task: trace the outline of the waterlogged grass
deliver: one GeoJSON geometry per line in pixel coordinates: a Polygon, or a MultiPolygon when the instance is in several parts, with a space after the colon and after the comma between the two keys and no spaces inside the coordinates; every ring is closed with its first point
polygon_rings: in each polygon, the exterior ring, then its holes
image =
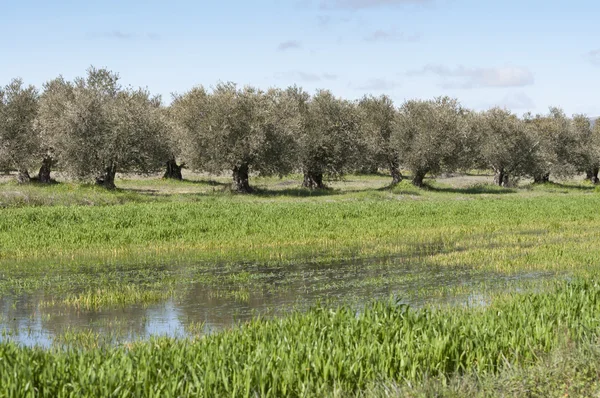
{"type": "Polygon", "coordinates": [[[84,292],[67,296],[62,303],[74,307],[89,310],[105,307],[125,306],[133,304],[142,303],[148,304],[160,302],[174,297],[177,293],[172,289],[166,288],[159,282],[152,286],[142,286],[130,284],[117,286],[111,288],[92,290],[88,290],[84,292]]]}
{"type": "MultiPolygon", "coordinates": [[[[584,350],[586,345],[597,342],[600,330],[600,286],[596,281],[578,279],[573,282],[560,282],[547,292],[498,297],[487,307],[450,307],[414,310],[390,301],[373,303],[357,314],[352,307],[329,308],[318,306],[305,313],[293,313],[281,319],[257,319],[231,330],[196,339],[155,338],[118,346],[95,347],[89,337],[67,339],[88,342],[81,347],[45,349],[24,347],[8,342],[0,343],[0,390],[4,395],[83,396],[339,396],[389,392],[392,385],[399,392],[407,386],[421,386],[431,380],[455,380],[473,375],[481,379],[505,376],[516,369],[534,376],[536,367],[547,362],[568,343],[572,348],[584,350]]],[[[593,387],[598,377],[588,373],[578,379],[593,387]]]]}
{"type": "MultiPolygon", "coordinates": [[[[575,182],[506,189],[487,184],[478,177],[461,177],[428,183],[427,189],[418,189],[405,182],[390,190],[385,176],[349,176],[345,182],[335,182],[332,189],[314,192],[298,189],[299,175],[283,179],[256,179],[257,195],[236,195],[223,191],[227,178],[202,178],[184,182],[143,179],[120,180],[121,191],[109,192],[95,187],[61,183],[47,187],[35,185],[22,187],[12,183],[0,184],[0,196],[11,192],[38,197],[40,201],[10,205],[0,210],[0,293],[16,295],[43,290],[55,294],[50,301],[85,308],[101,308],[162,301],[184,295],[193,284],[207,287],[215,298],[232,297],[241,302],[251,300],[254,295],[286,289],[311,275],[296,272],[297,264],[310,263],[328,266],[333,263],[358,261],[364,272],[363,278],[352,280],[331,278],[307,285],[307,292],[361,289],[404,283],[407,273],[387,272],[408,263],[427,268],[465,269],[472,273],[520,274],[541,272],[584,275],[595,270],[600,261],[597,243],[600,238],[600,194],[591,186],[575,182]],[[388,265],[381,263],[386,256],[404,259],[388,265]],[[257,269],[272,268],[278,283],[267,274],[257,269]],[[379,264],[368,266],[362,260],[375,258],[379,264]]],[[[460,294],[460,285],[449,289],[460,294]]],[[[438,289],[422,294],[441,294],[438,289]]]]}
{"type": "Polygon", "coordinates": [[[362,256],[413,251],[420,246],[437,245],[446,250],[452,251],[465,245],[485,244],[489,246],[530,243],[543,246],[567,239],[571,243],[581,246],[598,237],[600,214],[596,210],[600,204],[600,195],[574,189],[567,194],[536,193],[530,195],[429,193],[426,200],[404,200],[406,195],[382,190],[340,195],[333,201],[299,199],[295,201],[233,196],[210,196],[196,202],[127,203],[119,206],[29,207],[3,209],[0,221],[0,257],[4,260],[23,258],[54,258],[78,256],[121,256],[129,253],[165,257],[184,251],[195,251],[198,257],[208,260],[231,259],[257,260],[283,259],[324,254],[332,258],[352,254],[362,256]]]}

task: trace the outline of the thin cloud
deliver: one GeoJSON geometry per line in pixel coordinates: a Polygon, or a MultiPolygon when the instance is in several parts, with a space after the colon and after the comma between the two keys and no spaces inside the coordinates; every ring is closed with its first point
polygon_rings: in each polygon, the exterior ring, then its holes
{"type": "Polygon", "coordinates": [[[364,40],[368,42],[395,42],[399,41],[410,42],[417,42],[422,37],[418,34],[412,34],[408,35],[402,32],[392,29],[386,30],[380,29],[376,30],[364,37],[364,40]]]}
{"type": "Polygon", "coordinates": [[[123,40],[143,39],[156,40],[161,39],[159,35],[155,33],[135,34],[137,33],[126,32],[119,30],[112,30],[114,31],[100,32],[94,32],[87,35],[89,39],[104,39],[123,40]]]}
{"type": "Polygon", "coordinates": [[[600,66],[600,49],[595,49],[597,50],[590,51],[590,52],[586,54],[586,58],[591,64],[596,66],[600,66]]]}
{"type": "Polygon", "coordinates": [[[277,47],[277,51],[281,51],[280,52],[289,50],[294,49],[298,49],[302,48],[302,46],[300,42],[295,40],[291,40],[280,43],[277,47]]]}
{"type": "Polygon", "coordinates": [[[330,81],[335,80],[339,77],[335,74],[325,73],[319,74],[310,72],[296,71],[281,73],[277,73],[275,76],[276,78],[281,79],[292,80],[306,82],[317,82],[325,80],[330,81]]]}
{"type": "Polygon", "coordinates": [[[434,0],[323,0],[321,3],[321,8],[326,9],[347,9],[354,10],[384,7],[394,7],[408,5],[424,5],[433,3],[434,0]]]}
{"type": "Polygon", "coordinates": [[[324,29],[329,27],[332,23],[333,22],[333,18],[331,16],[327,15],[318,15],[317,18],[318,23],[319,27],[323,28],[324,29]]]}
{"type": "Polygon", "coordinates": [[[439,84],[442,88],[449,89],[469,89],[487,87],[503,88],[504,87],[522,87],[532,85],[535,80],[533,74],[527,68],[510,66],[506,67],[486,68],[470,68],[463,66],[452,68],[440,65],[427,65],[420,69],[408,72],[410,76],[431,74],[439,76],[444,80],[439,84]]]}
{"type": "Polygon", "coordinates": [[[376,78],[370,80],[363,84],[356,87],[356,89],[364,91],[382,91],[391,90],[399,86],[399,83],[393,81],[380,78],[376,78]]]}
{"type": "Polygon", "coordinates": [[[529,96],[523,92],[519,92],[517,93],[509,94],[499,101],[496,105],[510,109],[515,110],[530,110],[535,108],[535,104],[533,100],[529,96]]]}

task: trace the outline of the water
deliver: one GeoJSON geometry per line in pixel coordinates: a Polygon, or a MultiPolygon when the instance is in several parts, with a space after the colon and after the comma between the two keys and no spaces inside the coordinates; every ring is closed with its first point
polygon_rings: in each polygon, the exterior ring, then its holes
{"type": "Polygon", "coordinates": [[[501,289],[516,281],[537,280],[553,275],[534,273],[507,276],[488,272],[479,272],[466,268],[433,266],[400,258],[387,258],[340,262],[328,264],[304,263],[283,267],[254,264],[240,264],[223,269],[199,271],[197,281],[192,278],[177,297],[152,304],[88,310],[64,304],[61,297],[46,290],[30,293],[0,297],[0,340],[9,339],[23,344],[48,346],[65,333],[93,332],[108,336],[115,341],[130,341],[156,335],[185,336],[209,333],[227,328],[257,316],[282,316],[294,309],[303,310],[318,302],[334,305],[345,303],[360,307],[370,300],[394,296],[415,307],[430,303],[442,303],[480,305],[485,304],[487,291],[495,287],[501,289]],[[223,282],[207,284],[203,277],[210,274],[223,282]],[[240,284],[234,281],[241,275],[250,280],[240,284]]]}

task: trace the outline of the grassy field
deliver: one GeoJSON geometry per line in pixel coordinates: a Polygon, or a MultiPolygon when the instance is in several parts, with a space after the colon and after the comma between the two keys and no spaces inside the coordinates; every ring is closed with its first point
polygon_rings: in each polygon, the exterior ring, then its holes
{"type": "MultiPolygon", "coordinates": [[[[475,275],[514,278],[515,282],[492,289],[482,284],[484,307],[442,306],[406,311],[405,307],[378,301],[354,316],[356,307],[322,307],[277,319],[263,319],[206,337],[191,339],[163,338],[123,345],[77,344],[52,348],[25,348],[9,342],[0,343],[0,360],[7,364],[0,372],[0,396],[44,391],[48,395],[106,395],[124,383],[114,395],[268,395],[396,395],[490,395],[557,396],[566,393],[585,396],[598,392],[598,365],[584,361],[586,357],[599,358],[597,312],[600,290],[594,282],[600,274],[600,191],[581,181],[533,186],[524,181],[519,187],[509,189],[493,186],[489,175],[467,175],[429,181],[426,190],[404,183],[390,189],[388,176],[350,176],[321,192],[300,189],[300,176],[252,179],[258,193],[240,196],[227,191],[228,178],[187,175],[188,181],[180,182],[128,177],[117,181],[116,192],[71,183],[21,186],[9,181],[0,183],[0,291],[4,297],[51,291],[41,306],[69,306],[88,311],[158,302],[207,289],[245,302],[258,293],[272,295],[290,288],[307,277],[297,272],[297,264],[307,264],[326,275],[351,270],[364,278],[319,280],[309,288],[348,291],[408,283],[418,287],[422,280],[418,270],[431,270],[433,279],[445,269],[459,278],[475,275]],[[533,280],[521,282],[520,275],[534,275],[533,280]],[[536,280],[536,274],[553,277],[536,280]],[[560,366],[561,360],[574,366],[560,366]]],[[[423,286],[415,296],[458,296],[472,293],[475,285],[456,285],[448,289],[423,286]]],[[[83,340],[96,343],[101,337],[87,336],[83,340]]]]}

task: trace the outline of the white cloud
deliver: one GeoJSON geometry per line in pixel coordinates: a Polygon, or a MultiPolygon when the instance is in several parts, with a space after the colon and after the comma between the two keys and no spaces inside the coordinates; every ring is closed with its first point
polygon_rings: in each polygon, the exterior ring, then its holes
{"type": "Polygon", "coordinates": [[[596,49],[596,50],[591,51],[588,53],[586,55],[587,60],[593,65],[598,66],[600,66],[600,49],[596,49]]]}
{"type": "Polygon", "coordinates": [[[306,82],[316,82],[324,80],[335,80],[339,77],[335,74],[325,73],[319,74],[310,72],[296,71],[291,71],[293,72],[279,73],[275,74],[275,77],[279,79],[285,79],[306,82]]]}
{"type": "Polygon", "coordinates": [[[418,41],[422,37],[418,34],[412,34],[408,35],[402,32],[398,32],[396,29],[392,29],[386,30],[380,29],[376,30],[364,37],[365,40],[369,42],[377,42],[386,41],[384,42],[399,41],[414,42],[418,41]]]}
{"type": "Polygon", "coordinates": [[[277,50],[281,52],[282,51],[284,51],[292,49],[298,49],[302,48],[302,46],[300,42],[295,40],[291,40],[280,43],[277,47],[277,50]]]}
{"type": "Polygon", "coordinates": [[[409,72],[408,75],[420,75],[433,74],[442,78],[441,87],[447,89],[468,89],[486,87],[493,87],[497,88],[508,87],[520,87],[532,85],[535,79],[531,71],[526,68],[509,66],[507,67],[485,68],[470,68],[463,66],[452,68],[440,65],[427,65],[419,70],[409,72]]]}
{"type": "Polygon", "coordinates": [[[515,110],[531,110],[535,108],[535,104],[533,100],[529,96],[523,92],[516,92],[518,93],[513,93],[506,96],[497,103],[496,105],[510,109],[515,110]]]}
{"type": "Polygon", "coordinates": [[[331,9],[352,9],[354,10],[389,6],[418,5],[432,4],[433,0],[324,0],[320,3],[322,8],[331,9]]]}
{"type": "Polygon", "coordinates": [[[159,40],[161,36],[156,33],[150,32],[151,33],[140,34],[118,30],[111,31],[101,32],[96,32],[88,33],[87,37],[91,39],[104,39],[125,40],[140,39],[159,40]]]}
{"type": "Polygon", "coordinates": [[[374,78],[361,85],[356,87],[356,89],[366,91],[384,91],[393,89],[399,86],[399,83],[393,81],[380,78],[374,78]]]}

